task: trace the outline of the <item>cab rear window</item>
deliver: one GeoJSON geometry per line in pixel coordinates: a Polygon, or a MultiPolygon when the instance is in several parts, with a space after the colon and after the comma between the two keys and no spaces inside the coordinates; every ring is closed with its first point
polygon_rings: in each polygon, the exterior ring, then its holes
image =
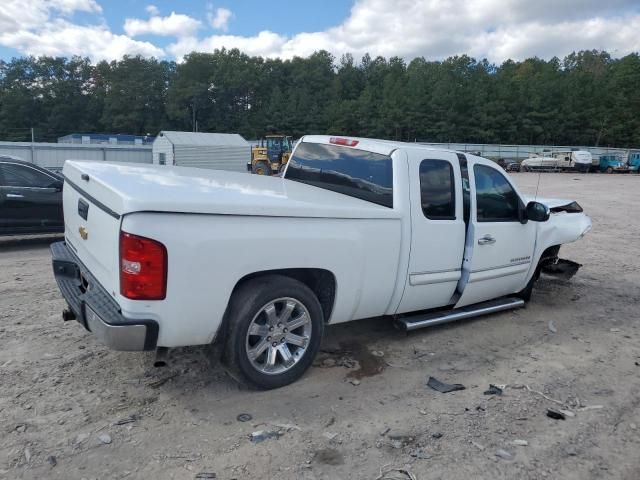
{"type": "Polygon", "coordinates": [[[287,179],[315,186],[391,208],[393,208],[393,178],[392,159],[388,156],[348,147],[303,142],[298,146],[288,164],[286,175],[287,179]]]}

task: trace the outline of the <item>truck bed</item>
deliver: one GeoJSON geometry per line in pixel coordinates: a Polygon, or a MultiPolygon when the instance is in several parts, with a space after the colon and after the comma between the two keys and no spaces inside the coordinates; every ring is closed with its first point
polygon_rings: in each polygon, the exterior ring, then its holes
{"type": "Polygon", "coordinates": [[[115,213],[121,215],[136,212],[155,212],[292,217],[325,218],[400,218],[400,213],[385,207],[334,192],[277,177],[269,177],[233,172],[193,168],[75,161],[66,161],[64,169],[65,180],[70,186],[89,194],[115,213]]]}

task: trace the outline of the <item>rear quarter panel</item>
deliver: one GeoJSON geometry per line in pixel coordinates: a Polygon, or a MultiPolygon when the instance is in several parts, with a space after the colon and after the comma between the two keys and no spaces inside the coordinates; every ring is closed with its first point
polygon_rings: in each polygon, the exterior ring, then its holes
{"type": "Polygon", "coordinates": [[[210,343],[214,339],[234,287],[245,276],[256,272],[287,268],[322,268],[334,273],[336,281],[336,296],[330,322],[334,323],[384,314],[394,292],[401,240],[400,219],[344,219],[150,213],[136,213],[124,216],[122,227],[124,231],[158,240],[166,246],[168,254],[168,274],[167,297],[164,301],[148,302],[119,299],[124,315],[130,318],[145,318],[157,320],[160,324],[159,345],[170,347],[210,343]]]}

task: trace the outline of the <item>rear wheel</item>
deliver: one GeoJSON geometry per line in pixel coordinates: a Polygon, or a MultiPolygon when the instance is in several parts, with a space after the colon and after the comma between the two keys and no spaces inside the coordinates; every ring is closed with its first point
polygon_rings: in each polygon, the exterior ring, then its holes
{"type": "Polygon", "coordinates": [[[263,175],[271,175],[271,168],[268,162],[264,161],[259,161],[254,164],[254,165],[252,170],[254,174],[263,175]]]}
{"type": "Polygon", "coordinates": [[[312,363],[320,345],[324,324],[321,305],[313,292],[305,285],[298,281],[288,277],[277,275],[270,275],[246,282],[234,295],[231,301],[228,314],[229,327],[224,357],[224,361],[231,375],[235,378],[258,388],[271,389],[288,385],[302,376],[312,363]]]}
{"type": "Polygon", "coordinates": [[[606,173],[611,174],[613,173],[613,169],[612,167],[608,167],[606,171],[606,173]]]}

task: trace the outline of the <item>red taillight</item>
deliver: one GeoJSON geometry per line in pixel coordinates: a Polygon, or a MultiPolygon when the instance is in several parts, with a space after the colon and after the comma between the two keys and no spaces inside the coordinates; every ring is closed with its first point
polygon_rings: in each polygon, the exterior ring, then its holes
{"type": "Polygon", "coordinates": [[[331,137],[330,139],[330,143],[333,144],[351,147],[354,147],[358,145],[359,141],[351,139],[339,137],[331,137]]]}
{"type": "Polygon", "coordinates": [[[163,300],[166,296],[167,272],[167,252],[164,245],[154,240],[124,232],[120,233],[120,292],[124,297],[135,300],[163,300]]]}

